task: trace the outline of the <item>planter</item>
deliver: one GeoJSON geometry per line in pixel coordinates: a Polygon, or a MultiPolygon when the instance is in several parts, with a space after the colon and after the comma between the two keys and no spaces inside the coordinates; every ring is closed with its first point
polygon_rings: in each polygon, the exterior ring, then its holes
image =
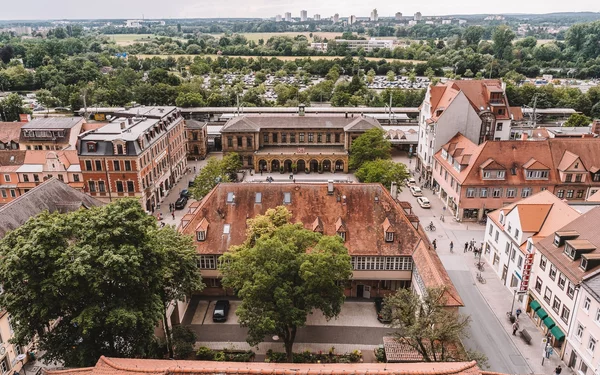
{"type": "Polygon", "coordinates": [[[307,167],[305,170],[305,173],[309,174],[310,172],[310,171],[307,167]]]}

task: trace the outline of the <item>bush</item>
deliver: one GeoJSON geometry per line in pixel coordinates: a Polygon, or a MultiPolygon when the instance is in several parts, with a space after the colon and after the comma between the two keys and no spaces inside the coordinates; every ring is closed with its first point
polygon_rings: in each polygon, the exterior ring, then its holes
{"type": "Polygon", "coordinates": [[[384,348],[376,348],[374,352],[376,359],[378,363],[386,363],[387,361],[384,348]]]}
{"type": "MultiPolygon", "coordinates": [[[[334,354],[334,348],[332,348],[326,353],[321,352],[317,353],[313,353],[309,351],[305,351],[300,353],[293,353],[293,363],[356,363],[361,361],[362,357],[362,354],[358,349],[350,353],[342,354],[334,354]]],[[[287,357],[285,353],[281,352],[275,352],[269,349],[266,354],[266,362],[282,363],[287,361],[287,357]]]]}
{"type": "Polygon", "coordinates": [[[194,345],[196,338],[195,333],[187,326],[178,325],[173,328],[172,336],[173,340],[172,344],[174,357],[180,359],[186,359],[190,357],[194,352],[193,344],[194,345]]]}
{"type": "Polygon", "coordinates": [[[213,350],[207,347],[201,347],[197,350],[196,355],[197,359],[201,360],[216,361],[243,362],[252,362],[255,357],[255,353],[252,351],[221,350],[213,350]]]}
{"type": "Polygon", "coordinates": [[[204,347],[201,347],[197,350],[196,355],[197,359],[202,360],[213,360],[214,357],[213,350],[207,347],[202,346],[204,347]]]}
{"type": "Polygon", "coordinates": [[[216,361],[224,361],[226,360],[225,353],[222,351],[216,351],[215,353],[214,351],[214,356],[213,360],[216,361]]]}

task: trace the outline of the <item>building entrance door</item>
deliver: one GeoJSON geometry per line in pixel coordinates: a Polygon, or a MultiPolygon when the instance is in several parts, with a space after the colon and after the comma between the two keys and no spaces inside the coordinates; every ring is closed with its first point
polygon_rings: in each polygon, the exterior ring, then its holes
{"type": "Polygon", "coordinates": [[[506,285],[506,282],[508,269],[507,265],[504,265],[501,279],[504,285],[506,285]]]}
{"type": "Polygon", "coordinates": [[[357,286],[357,297],[359,298],[363,298],[364,292],[364,288],[365,286],[361,284],[360,284],[358,285],[357,286]]]}
{"type": "Polygon", "coordinates": [[[369,286],[365,285],[364,287],[363,298],[367,298],[368,299],[370,298],[370,294],[371,286],[369,286]]]}

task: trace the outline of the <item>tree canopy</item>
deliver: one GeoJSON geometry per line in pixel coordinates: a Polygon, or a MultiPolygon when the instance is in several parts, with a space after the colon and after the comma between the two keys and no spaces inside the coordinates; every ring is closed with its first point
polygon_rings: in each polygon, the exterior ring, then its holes
{"type": "Polygon", "coordinates": [[[209,158],[206,166],[201,169],[199,173],[195,178],[193,186],[190,190],[192,194],[196,199],[200,200],[214,188],[219,182],[226,182],[235,181],[237,171],[241,168],[242,164],[240,157],[237,153],[229,153],[221,159],[214,157],[209,158]]]}
{"type": "Polygon", "coordinates": [[[46,360],[59,361],[69,367],[92,366],[101,355],[119,357],[144,357],[152,354],[155,327],[164,316],[166,307],[171,300],[203,287],[196,265],[195,249],[191,238],[180,235],[173,227],[158,228],[155,219],[145,213],[137,200],[122,199],[104,206],[80,210],[65,214],[44,212],[30,219],[22,226],[8,233],[0,242],[0,277],[3,281],[4,293],[0,295],[0,303],[13,317],[16,344],[25,345],[35,338],[40,349],[46,351],[46,360]]]}
{"type": "Polygon", "coordinates": [[[384,138],[385,133],[382,129],[374,128],[367,131],[354,140],[351,145],[349,166],[353,169],[359,169],[365,162],[379,159],[391,159],[391,143],[384,138]]]}
{"type": "Polygon", "coordinates": [[[298,329],[306,324],[307,315],[318,309],[329,319],[339,315],[344,299],[344,282],[348,280],[352,273],[350,258],[341,238],[337,236],[327,236],[305,229],[301,224],[290,224],[291,214],[282,205],[248,221],[247,238],[243,245],[233,247],[223,255],[220,270],[223,275],[223,285],[236,291],[242,302],[236,311],[241,325],[249,328],[247,342],[251,345],[256,345],[264,340],[266,335],[278,335],[284,342],[288,360],[292,362],[293,346],[298,329]]]}
{"type": "Polygon", "coordinates": [[[391,327],[395,329],[394,335],[397,341],[410,347],[422,356],[424,362],[441,362],[478,360],[480,366],[487,367],[487,359],[480,353],[465,351],[460,340],[467,338],[470,321],[470,317],[445,308],[446,296],[446,288],[428,288],[424,296],[420,296],[414,293],[409,289],[401,289],[396,294],[386,297],[383,313],[391,318],[391,327]]]}
{"type": "Polygon", "coordinates": [[[366,162],[354,173],[360,182],[371,183],[380,183],[384,186],[389,189],[392,182],[397,182],[399,187],[401,182],[405,180],[409,175],[405,165],[401,163],[396,163],[391,160],[378,159],[366,162]]]}
{"type": "Polygon", "coordinates": [[[582,127],[589,126],[592,120],[589,117],[582,114],[574,113],[567,120],[564,124],[565,127],[582,127]]]}

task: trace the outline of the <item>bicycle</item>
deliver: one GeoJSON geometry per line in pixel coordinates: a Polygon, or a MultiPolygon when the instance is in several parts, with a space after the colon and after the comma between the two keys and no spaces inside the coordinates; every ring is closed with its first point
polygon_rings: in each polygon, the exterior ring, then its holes
{"type": "Polygon", "coordinates": [[[485,284],[486,282],[486,281],[481,274],[482,273],[478,273],[477,275],[477,279],[481,284],[485,284]]]}
{"type": "Polygon", "coordinates": [[[482,272],[484,271],[484,263],[482,262],[476,262],[475,264],[478,270],[482,272]]]}
{"type": "Polygon", "coordinates": [[[425,231],[435,231],[436,229],[436,227],[432,224],[434,223],[431,223],[429,224],[424,227],[425,231]]]}

